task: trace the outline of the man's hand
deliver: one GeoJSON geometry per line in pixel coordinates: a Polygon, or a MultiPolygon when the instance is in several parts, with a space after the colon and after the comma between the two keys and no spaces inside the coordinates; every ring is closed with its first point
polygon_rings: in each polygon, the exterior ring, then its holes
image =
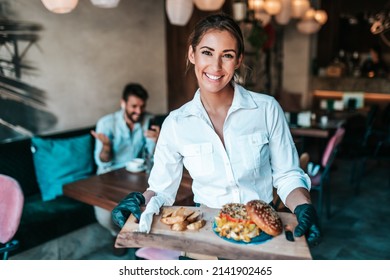
{"type": "Polygon", "coordinates": [[[106,146],[111,146],[111,142],[110,140],[105,134],[101,133],[97,133],[96,131],[92,130],[91,131],[91,135],[95,138],[102,142],[103,145],[106,146]]]}
{"type": "Polygon", "coordinates": [[[98,133],[93,130],[91,130],[91,132],[92,136],[99,140],[103,145],[102,149],[100,152],[99,157],[102,162],[109,162],[112,160],[112,156],[111,141],[109,138],[109,137],[102,133],[98,133]]]}
{"type": "Polygon", "coordinates": [[[132,213],[138,221],[140,220],[141,212],[140,206],[144,204],[145,204],[145,198],[142,193],[138,192],[132,192],[125,197],[112,211],[112,216],[113,222],[121,228],[122,228],[127,220],[132,213]]]}
{"type": "Polygon", "coordinates": [[[312,204],[302,204],[295,207],[294,213],[297,218],[298,224],[294,231],[294,235],[298,237],[305,235],[308,243],[310,247],[317,245],[320,241],[321,235],[316,210],[312,204]]]}
{"type": "Polygon", "coordinates": [[[158,139],[160,132],[160,127],[156,125],[152,125],[151,127],[152,128],[144,132],[145,137],[149,138],[155,142],[156,143],[158,139]]]}

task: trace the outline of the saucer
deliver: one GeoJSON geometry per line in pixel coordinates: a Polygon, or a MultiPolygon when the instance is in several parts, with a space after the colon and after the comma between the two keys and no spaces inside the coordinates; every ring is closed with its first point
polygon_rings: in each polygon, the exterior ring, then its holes
{"type": "Polygon", "coordinates": [[[146,167],[144,166],[143,166],[139,168],[131,168],[127,166],[126,165],[126,170],[133,173],[137,173],[140,172],[145,171],[146,167]]]}

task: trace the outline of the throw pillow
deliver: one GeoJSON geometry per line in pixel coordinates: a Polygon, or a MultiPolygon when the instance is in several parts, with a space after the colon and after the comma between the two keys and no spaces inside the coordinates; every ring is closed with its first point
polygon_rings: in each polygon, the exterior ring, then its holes
{"type": "Polygon", "coordinates": [[[43,201],[51,200],[63,194],[62,185],[90,176],[93,173],[94,165],[92,150],[93,148],[90,134],[81,136],[59,139],[53,139],[37,137],[32,137],[32,148],[35,170],[43,201]]]}

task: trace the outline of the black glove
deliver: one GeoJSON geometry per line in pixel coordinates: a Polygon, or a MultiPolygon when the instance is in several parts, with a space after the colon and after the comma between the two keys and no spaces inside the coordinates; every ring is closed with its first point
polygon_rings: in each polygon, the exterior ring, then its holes
{"type": "Polygon", "coordinates": [[[316,210],[312,204],[302,204],[295,207],[294,213],[297,218],[298,224],[294,231],[295,236],[299,237],[305,234],[308,243],[311,247],[316,245],[319,243],[321,235],[316,210]]]}
{"type": "Polygon", "coordinates": [[[138,221],[139,219],[140,221],[141,211],[140,206],[145,203],[145,199],[142,193],[138,192],[133,192],[129,194],[112,210],[112,216],[113,222],[121,228],[122,228],[127,220],[132,213],[138,221]]]}

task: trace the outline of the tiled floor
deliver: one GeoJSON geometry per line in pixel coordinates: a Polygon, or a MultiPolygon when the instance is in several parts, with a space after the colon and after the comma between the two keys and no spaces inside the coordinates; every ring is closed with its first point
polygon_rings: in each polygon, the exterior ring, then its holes
{"type": "MultiPolygon", "coordinates": [[[[322,228],[323,238],[321,243],[311,251],[313,259],[348,260],[371,260],[390,259],[390,244],[389,239],[390,225],[389,221],[390,213],[390,189],[389,178],[390,166],[389,162],[376,163],[372,161],[368,163],[365,176],[362,181],[360,194],[356,195],[354,190],[349,181],[353,161],[346,159],[338,159],[335,163],[335,168],[332,172],[332,215],[329,219],[323,217],[322,228]]],[[[64,240],[56,240],[37,250],[13,257],[15,259],[72,259],[95,260],[107,260],[134,259],[134,250],[130,250],[126,255],[119,257],[113,254],[111,235],[96,223],[86,228],[76,233],[64,240]],[[69,249],[62,251],[58,249],[65,241],[69,249]],[[98,246],[91,245],[98,244],[98,246]]]]}
{"type": "Polygon", "coordinates": [[[362,260],[369,260],[390,259],[390,244],[389,239],[390,225],[389,221],[390,213],[390,185],[389,178],[390,166],[389,161],[385,162],[368,161],[366,171],[361,182],[360,192],[357,196],[354,189],[349,183],[352,161],[348,160],[338,160],[336,163],[337,170],[332,173],[332,215],[329,219],[323,218],[323,240],[317,247],[312,249],[312,255],[314,259],[328,259],[337,260],[341,259],[362,260]]]}

